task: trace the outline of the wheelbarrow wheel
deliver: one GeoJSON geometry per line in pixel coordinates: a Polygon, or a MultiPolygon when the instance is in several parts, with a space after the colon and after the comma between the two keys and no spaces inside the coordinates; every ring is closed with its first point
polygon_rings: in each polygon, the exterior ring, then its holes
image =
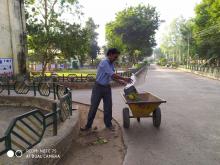
{"type": "Polygon", "coordinates": [[[155,109],[153,113],[153,125],[158,128],[160,126],[161,122],[161,111],[159,107],[155,109]]]}
{"type": "Polygon", "coordinates": [[[123,108],[123,124],[124,128],[129,128],[130,124],[129,111],[129,109],[127,108],[123,108]]]}
{"type": "Polygon", "coordinates": [[[140,124],[140,117],[137,117],[137,120],[140,124]]]}

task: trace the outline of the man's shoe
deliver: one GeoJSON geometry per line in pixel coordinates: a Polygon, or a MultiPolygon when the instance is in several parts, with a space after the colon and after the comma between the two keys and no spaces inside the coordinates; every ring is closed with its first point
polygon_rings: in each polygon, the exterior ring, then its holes
{"type": "Polygon", "coordinates": [[[80,131],[90,131],[92,129],[90,128],[89,128],[85,126],[86,127],[80,127],[80,131]]]}
{"type": "Polygon", "coordinates": [[[112,131],[113,131],[117,130],[115,128],[115,126],[111,125],[113,126],[105,127],[108,129],[112,131]]]}

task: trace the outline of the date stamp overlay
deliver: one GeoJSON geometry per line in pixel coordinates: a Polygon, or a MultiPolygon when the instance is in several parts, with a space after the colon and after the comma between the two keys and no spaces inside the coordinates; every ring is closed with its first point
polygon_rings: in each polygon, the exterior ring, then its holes
{"type": "Polygon", "coordinates": [[[31,149],[27,150],[25,154],[23,156],[23,152],[20,150],[15,150],[17,151],[10,150],[7,152],[7,156],[11,158],[14,157],[20,158],[21,157],[25,156],[25,158],[29,159],[29,158],[33,159],[37,158],[35,159],[54,159],[52,158],[57,159],[61,158],[60,157],[60,155],[58,154],[56,149],[45,148],[43,149],[31,149]]]}

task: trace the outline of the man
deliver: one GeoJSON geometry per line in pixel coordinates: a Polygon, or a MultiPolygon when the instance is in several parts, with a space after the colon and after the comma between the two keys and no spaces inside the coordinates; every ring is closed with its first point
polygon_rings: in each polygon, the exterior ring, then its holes
{"type": "Polygon", "coordinates": [[[118,57],[120,53],[116,48],[112,48],[107,51],[107,58],[101,61],[99,64],[97,71],[96,81],[92,91],[91,100],[91,104],[90,109],[88,114],[87,123],[85,126],[80,128],[81,131],[87,131],[91,129],[100,101],[103,99],[104,107],[104,122],[105,126],[111,130],[114,130],[114,128],[111,121],[112,119],[112,95],[111,91],[110,82],[112,80],[118,81],[119,83],[126,84],[132,81],[131,80],[130,78],[125,78],[118,75],[113,71],[115,71],[113,63],[118,57]]]}

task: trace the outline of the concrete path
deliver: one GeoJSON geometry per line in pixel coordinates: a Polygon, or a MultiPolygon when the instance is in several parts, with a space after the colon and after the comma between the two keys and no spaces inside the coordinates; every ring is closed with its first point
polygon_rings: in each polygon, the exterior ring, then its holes
{"type": "MultiPolygon", "coordinates": [[[[166,100],[167,100],[167,103],[160,106],[162,113],[162,121],[160,129],[156,129],[153,127],[151,118],[143,118],[139,124],[135,119],[131,119],[131,125],[129,129],[123,129],[125,143],[128,147],[126,156],[124,161],[124,165],[208,165],[220,165],[220,116],[220,81],[218,81],[202,77],[192,74],[170,69],[160,69],[155,66],[152,66],[148,71],[145,82],[145,76],[141,76],[141,84],[137,86],[138,91],[148,91],[153,93],[166,100]]],[[[122,109],[126,106],[120,95],[122,88],[115,88],[113,91],[113,115],[119,122],[122,126],[122,109]]],[[[90,103],[91,90],[82,90],[73,92],[73,100],[86,103],[90,103]]]]}

